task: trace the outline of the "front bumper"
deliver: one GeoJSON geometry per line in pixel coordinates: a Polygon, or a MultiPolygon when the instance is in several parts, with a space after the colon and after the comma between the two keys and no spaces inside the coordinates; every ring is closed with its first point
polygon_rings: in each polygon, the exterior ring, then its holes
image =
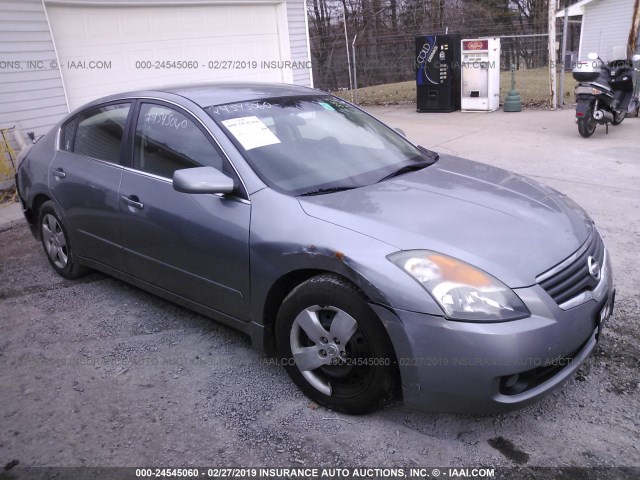
{"type": "Polygon", "coordinates": [[[441,317],[372,305],[388,332],[395,349],[402,382],[403,399],[406,406],[425,411],[449,411],[475,413],[489,413],[520,408],[536,401],[561,385],[573,375],[595,347],[601,324],[601,312],[612,303],[615,292],[613,288],[611,271],[608,267],[598,287],[603,294],[569,310],[562,310],[539,285],[516,290],[533,315],[524,319],[500,323],[470,323],[451,321],[441,317]]]}

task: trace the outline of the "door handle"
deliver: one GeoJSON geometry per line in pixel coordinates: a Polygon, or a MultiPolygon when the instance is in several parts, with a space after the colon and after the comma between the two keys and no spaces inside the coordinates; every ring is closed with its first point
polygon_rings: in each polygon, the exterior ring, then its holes
{"type": "Polygon", "coordinates": [[[144,208],[144,204],[140,202],[139,203],[139,198],[135,195],[128,196],[122,195],[121,197],[130,207],[141,210],[144,208]]]}
{"type": "Polygon", "coordinates": [[[51,171],[51,174],[56,177],[62,179],[66,178],[66,174],[61,167],[57,169],[51,171]]]}

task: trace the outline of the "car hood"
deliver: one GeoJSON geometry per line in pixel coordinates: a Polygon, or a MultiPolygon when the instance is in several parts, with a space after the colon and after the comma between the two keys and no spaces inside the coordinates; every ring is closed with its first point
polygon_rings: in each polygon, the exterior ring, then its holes
{"type": "Polygon", "coordinates": [[[566,196],[535,181],[499,168],[442,154],[437,163],[424,169],[365,187],[331,194],[298,198],[303,210],[311,216],[375,238],[401,250],[426,249],[446,254],[470,263],[490,273],[512,288],[529,286],[535,283],[535,277],[568,257],[584,243],[594,228],[592,222],[582,208],[566,196]]]}

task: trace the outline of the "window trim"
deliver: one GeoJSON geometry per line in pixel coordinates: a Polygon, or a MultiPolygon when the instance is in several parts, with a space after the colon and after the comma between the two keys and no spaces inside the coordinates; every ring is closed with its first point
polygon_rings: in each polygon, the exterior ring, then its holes
{"type": "MultiPolygon", "coordinates": [[[[67,119],[61,124],[56,138],[55,150],[80,157],[102,162],[109,165],[120,166],[124,166],[126,157],[126,146],[128,145],[130,128],[132,117],[132,113],[135,107],[135,99],[131,98],[122,98],[91,106],[83,109],[67,119]],[[98,109],[114,105],[124,105],[129,104],[129,109],[125,123],[123,127],[123,133],[120,148],[119,160],[116,162],[95,157],[81,154],[62,148],[62,136],[66,126],[84,114],[92,111],[98,109]]],[[[75,148],[75,134],[74,136],[74,150],[75,148]]],[[[77,133],[77,125],[76,127],[76,135],[77,133]]]]}
{"type": "Polygon", "coordinates": [[[232,169],[239,181],[238,191],[235,194],[239,200],[249,201],[248,191],[242,178],[235,166],[227,154],[211,131],[196,113],[177,103],[169,100],[152,97],[137,97],[132,110],[132,114],[128,120],[128,132],[125,156],[122,166],[127,170],[167,181],[172,183],[172,178],[166,177],[134,168],[133,164],[135,140],[135,134],[142,104],[149,103],[154,104],[175,110],[190,119],[218,152],[222,159],[223,163],[227,163],[232,169]]]}

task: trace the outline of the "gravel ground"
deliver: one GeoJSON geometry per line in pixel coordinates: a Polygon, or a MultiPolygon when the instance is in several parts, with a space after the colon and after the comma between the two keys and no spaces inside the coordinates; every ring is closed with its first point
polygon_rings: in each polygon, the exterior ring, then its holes
{"type": "MultiPolygon", "coordinates": [[[[572,195],[578,202],[591,201],[605,238],[612,238],[618,293],[615,314],[596,350],[573,379],[543,401],[520,411],[486,417],[413,412],[398,404],[371,415],[356,417],[337,414],[311,403],[293,385],[282,368],[252,350],[249,340],[243,334],[96,272],[74,282],[61,279],[51,269],[39,243],[32,238],[25,223],[15,222],[0,227],[0,468],[17,464],[32,466],[438,466],[466,466],[521,467],[525,479],[533,467],[640,466],[639,414],[640,302],[634,291],[640,280],[637,227],[640,213],[636,207],[624,213],[624,225],[611,221],[618,206],[607,191],[598,199],[572,195]]],[[[625,193],[638,205],[638,190],[625,193]]]]}
{"type": "Polygon", "coordinates": [[[26,226],[20,222],[0,234],[2,258],[0,369],[3,387],[0,391],[0,466],[16,460],[23,465],[63,466],[226,465],[256,466],[309,465],[336,466],[459,466],[464,465],[601,466],[640,465],[638,401],[638,299],[619,297],[616,315],[594,355],[565,387],[539,403],[521,411],[489,417],[421,413],[405,410],[401,404],[362,418],[342,415],[314,406],[292,384],[283,370],[252,350],[247,336],[96,272],[78,281],[65,281],[53,273],[38,243],[31,238],[26,226]]]}

